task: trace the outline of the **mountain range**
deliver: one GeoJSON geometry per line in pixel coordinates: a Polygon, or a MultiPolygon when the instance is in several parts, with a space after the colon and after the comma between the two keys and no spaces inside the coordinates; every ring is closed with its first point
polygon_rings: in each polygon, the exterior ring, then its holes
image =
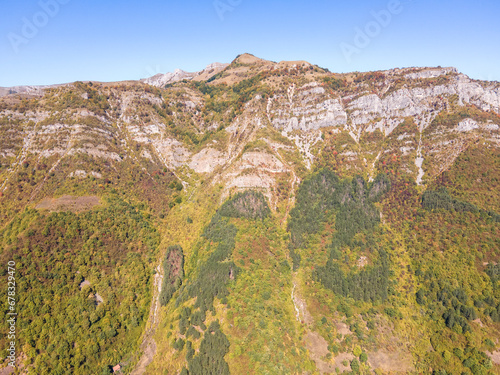
{"type": "MultiPolygon", "coordinates": [[[[272,62],[244,53],[228,64],[215,63],[194,74],[180,70],[140,80],[107,83],[90,81],[40,87],[26,86],[0,89],[0,255],[4,265],[16,262],[17,308],[22,312],[17,321],[17,374],[103,374],[116,370],[126,374],[256,374],[393,373],[478,374],[500,373],[500,225],[500,83],[474,80],[450,67],[402,68],[372,72],[335,73],[305,61],[272,62]]],[[[9,275],[5,266],[0,277],[6,284],[9,275]]],[[[2,374],[12,370],[6,359],[2,374]]],[[[1,337],[2,348],[7,346],[6,334],[1,337]]]]}

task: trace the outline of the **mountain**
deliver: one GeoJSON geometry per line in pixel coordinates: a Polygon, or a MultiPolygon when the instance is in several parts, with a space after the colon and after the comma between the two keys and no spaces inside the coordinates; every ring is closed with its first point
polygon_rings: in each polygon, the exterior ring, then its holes
{"type": "Polygon", "coordinates": [[[32,86],[24,86],[4,87],[0,87],[0,97],[2,96],[14,94],[40,95],[43,95],[43,91],[48,88],[52,87],[56,87],[59,85],[47,86],[36,86],[30,85],[32,86]]]}
{"type": "MultiPolygon", "coordinates": [[[[6,284],[14,277],[17,315],[16,355],[19,374],[109,374],[118,363],[123,374],[262,374],[377,373],[500,374],[500,267],[500,83],[474,80],[452,68],[432,67],[338,74],[304,61],[274,62],[243,53],[229,64],[213,64],[197,74],[178,71],[141,80],[109,83],[83,82],[11,92],[0,97],[0,256],[4,265],[15,264],[15,271],[3,266],[0,277],[6,284]]],[[[0,344],[8,348],[7,325],[3,326],[0,344]]]]}
{"type": "Polygon", "coordinates": [[[183,80],[206,80],[218,73],[222,70],[227,67],[228,64],[216,63],[212,63],[207,66],[204,70],[197,72],[193,73],[189,73],[184,71],[180,69],[176,69],[173,73],[169,73],[163,74],[160,73],[148,78],[141,80],[143,82],[150,85],[158,87],[163,87],[169,84],[183,80]]]}

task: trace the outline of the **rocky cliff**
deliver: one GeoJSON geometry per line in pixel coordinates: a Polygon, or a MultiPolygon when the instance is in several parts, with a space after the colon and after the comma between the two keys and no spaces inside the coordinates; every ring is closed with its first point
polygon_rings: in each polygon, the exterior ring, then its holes
{"type": "Polygon", "coordinates": [[[1,146],[1,190],[8,195],[13,185],[12,178],[30,158],[47,165],[46,173],[58,172],[71,179],[94,174],[105,178],[127,160],[157,168],[167,167],[186,183],[194,175],[223,182],[226,190],[254,188],[262,189],[270,199],[276,199],[277,180],[285,176],[291,184],[297,168],[311,169],[327,152],[347,161],[342,167],[370,175],[376,174],[383,154],[398,154],[404,161],[400,169],[423,184],[444,171],[470,142],[480,140],[494,147],[499,145],[500,84],[493,82],[474,81],[452,68],[409,68],[370,73],[334,74],[305,62],[274,63],[243,54],[230,64],[215,64],[198,73],[189,74],[179,70],[139,82],[108,84],[77,83],[54,88],[31,88],[4,96],[0,103],[3,140],[1,146]],[[97,171],[79,168],[62,170],[60,161],[83,155],[99,165],[97,171]],[[227,83],[243,87],[236,92],[227,83]]]}
{"type": "Polygon", "coordinates": [[[337,74],[304,61],[272,62],[244,53],[229,64],[213,64],[196,74],[179,70],[141,80],[109,83],[81,82],[49,87],[19,87],[0,90],[0,241],[2,261],[27,259],[42,277],[28,280],[23,286],[53,293],[65,292],[58,305],[29,296],[19,302],[34,316],[26,316],[22,373],[89,373],[89,369],[122,363],[125,373],[200,374],[209,367],[213,373],[332,373],[339,371],[394,373],[414,373],[499,370],[497,345],[500,298],[497,280],[500,197],[500,83],[473,80],[453,68],[408,68],[374,72],[337,74]],[[57,332],[70,332],[57,348],[58,361],[45,349],[50,341],[38,314],[57,332]],[[70,326],[65,309],[52,321],[47,311],[75,307],[84,318],[79,326],[70,326]],[[85,343],[76,344],[77,332],[86,332],[85,343]],[[92,290],[80,287],[84,276],[92,290]]]}

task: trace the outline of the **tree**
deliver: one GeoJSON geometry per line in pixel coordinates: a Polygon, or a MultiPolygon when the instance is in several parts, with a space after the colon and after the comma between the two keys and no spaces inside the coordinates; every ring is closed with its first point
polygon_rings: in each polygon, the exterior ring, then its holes
{"type": "Polygon", "coordinates": [[[229,368],[227,363],[225,362],[224,357],[229,350],[229,342],[225,335],[220,330],[220,326],[218,321],[214,321],[208,328],[200,345],[200,349],[198,355],[194,357],[188,362],[189,374],[194,375],[204,375],[208,374],[221,375],[229,375],[229,368]]]}
{"type": "Polygon", "coordinates": [[[360,367],[358,360],[355,358],[351,361],[350,366],[351,368],[354,373],[359,373],[360,367]]]}
{"type": "Polygon", "coordinates": [[[359,357],[361,363],[366,363],[368,358],[367,354],[364,352],[362,352],[359,357]]]}
{"type": "Polygon", "coordinates": [[[103,375],[112,374],[113,372],[112,367],[109,365],[104,367],[101,373],[103,375]]]}

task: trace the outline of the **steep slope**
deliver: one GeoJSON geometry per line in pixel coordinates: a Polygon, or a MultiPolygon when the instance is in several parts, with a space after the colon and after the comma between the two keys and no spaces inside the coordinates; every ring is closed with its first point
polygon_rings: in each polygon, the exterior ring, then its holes
{"type": "Polygon", "coordinates": [[[266,373],[329,373],[349,371],[356,373],[499,373],[498,353],[500,292],[498,286],[499,238],[500,84],[473,80],[451,68],[413,68],[365,73],[335,74],[304,61],[275,63],[244,53],[229,64],[213,64],[200,73],[177,72],[138,82],[96,83],[82,82],[6,95],[0,98],[0,247],[4,264],[13,259],[18,264],[19,292],[18,308],[26,312],[19,324],[23,328],[18,347],[21,373],[101,373],[120,362],[123,373],[147,374],[266,373]],[[90,317],[76,324],[64,320],[65,313],[90,317]]]}
{"type": "Polygon", "coordinates": [[[141,80],[143,82],[150,85],[158,87],[163,87],[170,84],[183,80],[194,80],[198,81],[207,80],[218,73],[225,68],[229,64],[215,63],[211,63],[206,68],[201,71],[193,73],[189,73],[184,71],[180,69],[176,69],[173,73],[169,73],[163,74],[160,73],[148,78],[141,80]]]}

